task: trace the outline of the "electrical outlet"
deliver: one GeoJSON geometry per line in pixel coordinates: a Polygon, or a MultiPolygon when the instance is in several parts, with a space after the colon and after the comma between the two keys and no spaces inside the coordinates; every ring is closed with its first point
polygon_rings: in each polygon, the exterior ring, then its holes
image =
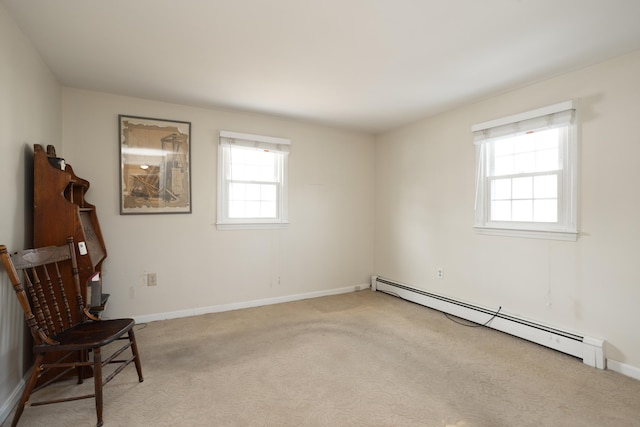
{"type": "Polygon", "coordinates": [[[437,278],[439,279],[443,279],[444,277],[444,275],[443,268],[437,268],[437,278]]]}
{"type": "Polygon", "coordinates": [[[147,273],[147,286],[156,286],[157,284],[157,277],[156,273],[147,273]]]}

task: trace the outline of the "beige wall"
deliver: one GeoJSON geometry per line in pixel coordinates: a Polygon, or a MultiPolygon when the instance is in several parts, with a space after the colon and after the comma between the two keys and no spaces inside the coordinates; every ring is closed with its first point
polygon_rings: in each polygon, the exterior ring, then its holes
{"type": "MultiPolygon", "coordinates": [[[[48,68],[21,32],[1,2],[0,4],[0,168],[2,175],[0,182],[0,244],[6,245],[10,251],[22,248],[31,244],[31,227],[32,147],[34,143],[59,143],[61,135],[61,89],[48,68]]],[[[0,266],[0,422],[12,408],[10,398],[18,390],[24,372],[22,335],[24,319],[6,274],[0,266]]]]}
{"type": "Polygon", "coordinates": [[[171,317],[182,311],[331,290],[368,283],[373,270],[374,138],[366,134],[344,131],[265,116],[195,108],[66,88],[63,92],[65,156],[77,175],[92,182],[86,199],[96,205],[108,252],[104,267],[104,289],[111,297],[105,314],[111,317],[167,314],[171,317]],[[119,170],[118,114],[188,121],[192,123],[192,149],[191,168],[193,213],[164,215],[119,215],[119,170]],[[288,138],[293,141],[289,161],[289,228],[282,230],[216,230],[216,181],[218,133],[220,129],[288,138]],[[150,287],[143,285],[144,271],[157,273],[158,286],[150,287]]]}
{"type": "Polygon", "coordinates": [[[503,311],[552,325],[563,327],[606,340],[607,358],[640,368],[640,345],[635,328],[640,322],[640,271],[637,266],[640,249],[640,193],[635,187],[640,181],[640,134],[637,130],[640,107],[640,51],[626,56],[523,88],[416,123],[378,137],[376,152],[376,225],[375,259],[376,274],[487,307],[502,307],[503,311]],[[578,242],[568,242],[476,235],[472,229],[474,214],[475,159],[470,130],[471,125],[574,98],[580,98],[582,119],[580,148],[581,170],[580,211],[582,232],[578,242]],[[436,270],[444,268],[444,280],[436,279],[436,270]]]}

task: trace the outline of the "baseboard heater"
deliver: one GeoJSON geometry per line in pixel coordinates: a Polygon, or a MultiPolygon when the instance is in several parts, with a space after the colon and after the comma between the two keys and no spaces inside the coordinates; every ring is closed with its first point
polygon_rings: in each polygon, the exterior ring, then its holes
{"type": "Polygon", "coordinates": [[[601,369],[605,369],[604,341],[602,340],[551,327],[505,313],[501,310],[482,307],[429,292],[404,284],[377,276],[372,276],[371,283],[372,290],[388,293],[401,298],[478,324],[483,324],[492,319],[486,326],[582,359],[585,364],[601,369]]]}

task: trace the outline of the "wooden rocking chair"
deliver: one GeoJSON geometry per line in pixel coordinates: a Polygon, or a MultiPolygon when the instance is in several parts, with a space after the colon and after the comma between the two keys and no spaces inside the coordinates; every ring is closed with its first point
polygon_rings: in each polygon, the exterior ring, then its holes
{"type": "Polygon", "coordinates": [[[133,328],[135,324],[134,319],[123,319],[101,320],[92,315],[84,304],[81,293],[73,239],[68,237],[66,246],[31,249],[9,254],[4,245],[0,245],[0,257],[24,312],[27,324],[33,337],[34,364],[12,421],[12,427],[16,426],[27,404],[38,405],[90,398],[95,398],[97,421],[97,426],[103,426],[103,386],[133,361],[135,365],[139,381],[143,381],[142,369],[133,328]],[[31,394],[76,369],[78,384],[82,383],[91,367],[95,385],[94,394],[28,403],[31,394]],[[78,314],[73,312],[65,291],[61,272],[70,271],[75,291],[75,297],[78,314]],[[103,359],[101,348],[117,340],[123,340],[127,342],[103,359]],[[48,370],[55,371],[55,376],[42,384],[35,387],[39,377],[48,370]],[[103,380],[102,367],[111,363],[120,365],[103,380]],[[127,348],[131,348],[131,356],[121,360],[116,360],[127,348]],[[24,272],[19,276],[18,271],[24,272]]]}

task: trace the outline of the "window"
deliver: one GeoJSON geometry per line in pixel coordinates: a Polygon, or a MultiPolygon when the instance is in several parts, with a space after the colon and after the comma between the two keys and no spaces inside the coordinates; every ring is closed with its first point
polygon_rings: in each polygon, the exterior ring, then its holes
{"type": "Polygon", "coordinates": [[[563,103],[472,126],[476,148],[477,170],[475,217],[475,228],[480,233],[567,240],[577,240],[577,131],[574,102],[568,101],[563,103]]]}
{"type": "Polygon", "coordinates": [[[217,224],[219,229],[248,228],[282,228],[288,223],[287,207],[287,163],[290,144],[290,140],[272,137],[225,131],[220,131],[218,157],[218,215],[217,224]]]}

